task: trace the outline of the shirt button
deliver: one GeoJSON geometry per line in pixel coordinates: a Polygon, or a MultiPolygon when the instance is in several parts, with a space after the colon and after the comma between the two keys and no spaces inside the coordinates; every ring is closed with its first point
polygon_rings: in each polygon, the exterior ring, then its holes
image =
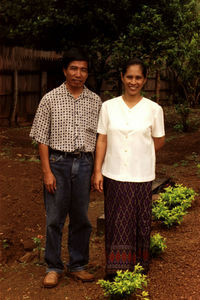
{"type": "Polygon", "coordinates": [[[127,152],[127,150],[123,150],[126,152],[127,152]]]}
{"type": "Polygon", "coordinates": [[[128,139],[128,136],[124,137],[127,139],[128,139]]]}

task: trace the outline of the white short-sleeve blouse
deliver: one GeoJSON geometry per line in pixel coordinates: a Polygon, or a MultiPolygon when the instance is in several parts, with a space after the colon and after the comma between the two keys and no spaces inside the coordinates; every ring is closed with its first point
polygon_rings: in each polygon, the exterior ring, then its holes
{"type": "Polygon", "coordinates": [[[155,151],[153,137],[161,137],[165,135],[163,110],[160,105],[144,97],[131,109],[125,103],[121,96],[119,96],[103,103],[100,113],[97,133],[107,135],[107,147],[102,169],[102,174],[107,177],[118,181],[135,182],[145,182],[155,180],[155,151]]]}

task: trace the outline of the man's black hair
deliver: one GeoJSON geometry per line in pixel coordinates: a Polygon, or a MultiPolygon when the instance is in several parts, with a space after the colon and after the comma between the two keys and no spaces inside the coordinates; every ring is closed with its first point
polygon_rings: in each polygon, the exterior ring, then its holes
{"type": "Polygon", "coordinates": [[[62,62],[62,66],[65,70],[67,68],[70,62],[75,61],[86,61],[88,64],[89,67],[89,58],[87,54],[84,49],[80,48],[71,48],[71,49],[63,53],[62,62]]]}

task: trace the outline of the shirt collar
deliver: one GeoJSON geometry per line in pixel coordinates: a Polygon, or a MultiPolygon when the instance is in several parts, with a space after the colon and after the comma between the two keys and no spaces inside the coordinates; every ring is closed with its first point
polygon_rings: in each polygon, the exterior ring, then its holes
{"type": "MultiPolygon", "coordinates": [[[[74,98],[73,96],[67,88],[66,83],[65,81],[60,87],[61,87],[61,91],[64,95],[66,92],[68,97],[69,96],[73,98],[74,98]]],[[[88,90],[86,86],[84,84],[83,90],[82,92],[76,100],[80,99],[79,98],[88,94],[88,90]]]]}

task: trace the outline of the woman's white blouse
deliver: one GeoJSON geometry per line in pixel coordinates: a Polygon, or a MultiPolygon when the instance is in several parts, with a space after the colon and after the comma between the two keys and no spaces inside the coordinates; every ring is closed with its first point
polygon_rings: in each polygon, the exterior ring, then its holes
{"type": "Polygon", "coordinates": [[[107,177],[118,181],[135,182],[145,182],[155,180],[155,151],[153,137],[161,137],[165,136],[163,111],[160,105],[144,97],[131,109],[125,103],[121,96],[119,96],[103,103],[100,113],[98,127],[98,133],[107,135],[107,147],[102,169],[102,174],[107,177]]]}

